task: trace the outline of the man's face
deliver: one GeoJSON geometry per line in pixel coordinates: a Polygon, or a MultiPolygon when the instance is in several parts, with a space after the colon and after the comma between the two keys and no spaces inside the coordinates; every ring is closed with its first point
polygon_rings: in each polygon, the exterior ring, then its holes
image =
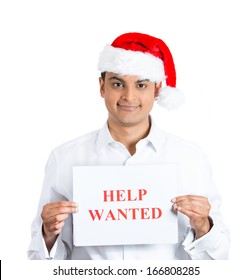
{"type": "Polygon", "coordinates": [[[156,84],[147,80],[141,80],[136,76],[122,76],[115,74],[111,72],[106,72],[105,81],[100,77],[100,91],[101,95],[104,99],[109,115],[109,120],[117,123],[122,126],[131,126],[136,125],[147,120],[155,99],[158,95],[158,92],[162,83],[156,84]]]}

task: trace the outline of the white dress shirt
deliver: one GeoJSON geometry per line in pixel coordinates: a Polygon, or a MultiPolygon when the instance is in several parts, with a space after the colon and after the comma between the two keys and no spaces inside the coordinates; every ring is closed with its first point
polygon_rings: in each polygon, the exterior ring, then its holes
{"type": "Polygon", "coordinates": [[[230,241],[228,230],[222,221],[220,210],[220,196],[212,179],[210,167],[201,149],[195,144],[184,140],[160,130],[152,122],[150,133],[146,138],[139,141],[136,146],[136,153],[132,156],[123,144],[113,140],[106,123],[101,130],[92,132],[60,146],[53,150],[47,162],[44,181],[40,200],[37,215],[32,225],[32,238],[28,252],[28,259],[69,259],[106,260],[111,259],[115,260],[152,259],[158,260],[163,259],[175,260],[184,259],[227,259],[230,241]],[[213,221],[213,226],[208,233],[195,241],[193,228],[191,229],[188,217],[178,212],[178,243],[170,245],[165,244],[147,245],[88,246],[84,247],[73,246],[72,215],[68,218],[50,253],[47,251],[42,234],[42,223],[41,214],[43,206],[48,203],[63,200],[72,201],[72,166],[87,165],[161,165],[175,162],[179,167],[179,192],[176,196],[189,194],[206,196],[211,204],[210,216],[213,221]]]}

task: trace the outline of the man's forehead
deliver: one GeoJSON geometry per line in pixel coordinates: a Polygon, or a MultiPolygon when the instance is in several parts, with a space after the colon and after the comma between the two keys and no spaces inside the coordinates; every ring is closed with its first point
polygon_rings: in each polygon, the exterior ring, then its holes
{"type": "Polygon", "coordinates": [[[122,82],[138,82],[136,83],[143,82],[150,82],[150,80],[148,79],[142,79],[142,78],[135,75],[122,75],[111,72],[107,72],[106,75],[107,79],[110,80],[118,80],[122,82]]]}

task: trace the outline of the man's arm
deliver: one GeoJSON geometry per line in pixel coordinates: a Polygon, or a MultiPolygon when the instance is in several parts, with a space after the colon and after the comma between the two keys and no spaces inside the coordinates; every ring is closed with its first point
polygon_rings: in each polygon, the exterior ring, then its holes
{"type": "Polygon", "coordinates": [[[223,259],[228,259],[230,240],[229,231],[222,221],[220,210],[219,212],[220,199],[215,190],[212,192],[214,184],[211,184],[210,202],[209,203],[206,197],[190,195],[177,197],[173,200],[173,207],[182,214],[183,214],[189,217],[191,229],[187,233],[185,239],[182,244],[184,246],[184,250],[190,255],[191,259],[202,260],[210,260],[214,259],[218,260],[223,259]]]}

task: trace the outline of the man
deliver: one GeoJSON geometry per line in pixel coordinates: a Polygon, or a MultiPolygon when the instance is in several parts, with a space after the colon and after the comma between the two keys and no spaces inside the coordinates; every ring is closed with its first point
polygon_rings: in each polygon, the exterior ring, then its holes
{"type": "Polygon", "coordinates": [[[161,106],[171,109],[183,102],[183,96],[176,88],[176,73],[171,53],[163,41],[145,34],[135,33],[128,33],[120,36],[110,45],[106,46],[100,56],[98,67],[101,72],[100,82],[100,91],[108,111],[108,121],[102,129],[83,136],[56,148],[51,154],[47,163],[45,177],[37,216],[32,225],[32,239],[28,254],[30,259],[183,259],[227,259],[229,247],[229,232],[223,223],[219,209],[220,198],[212,179],[210,168],[202,151],[194,144],[185,141],[158,129],[150,117],[150,113],[156,99],[161,106]],[[179,193],[172,199],[173,209],[178,214],[178,244],[127,245],[105,246],[91,246],[79,247],[73,246],[72,235],[72,215],[78,211],[78,206],[76,202],[72,202],[72,167],[82,165],[129,165],[166,164],[175,162],[179,165],[180,183],[179,193]],[[162,87],[163,80],[167,86],[162,87]]]}

